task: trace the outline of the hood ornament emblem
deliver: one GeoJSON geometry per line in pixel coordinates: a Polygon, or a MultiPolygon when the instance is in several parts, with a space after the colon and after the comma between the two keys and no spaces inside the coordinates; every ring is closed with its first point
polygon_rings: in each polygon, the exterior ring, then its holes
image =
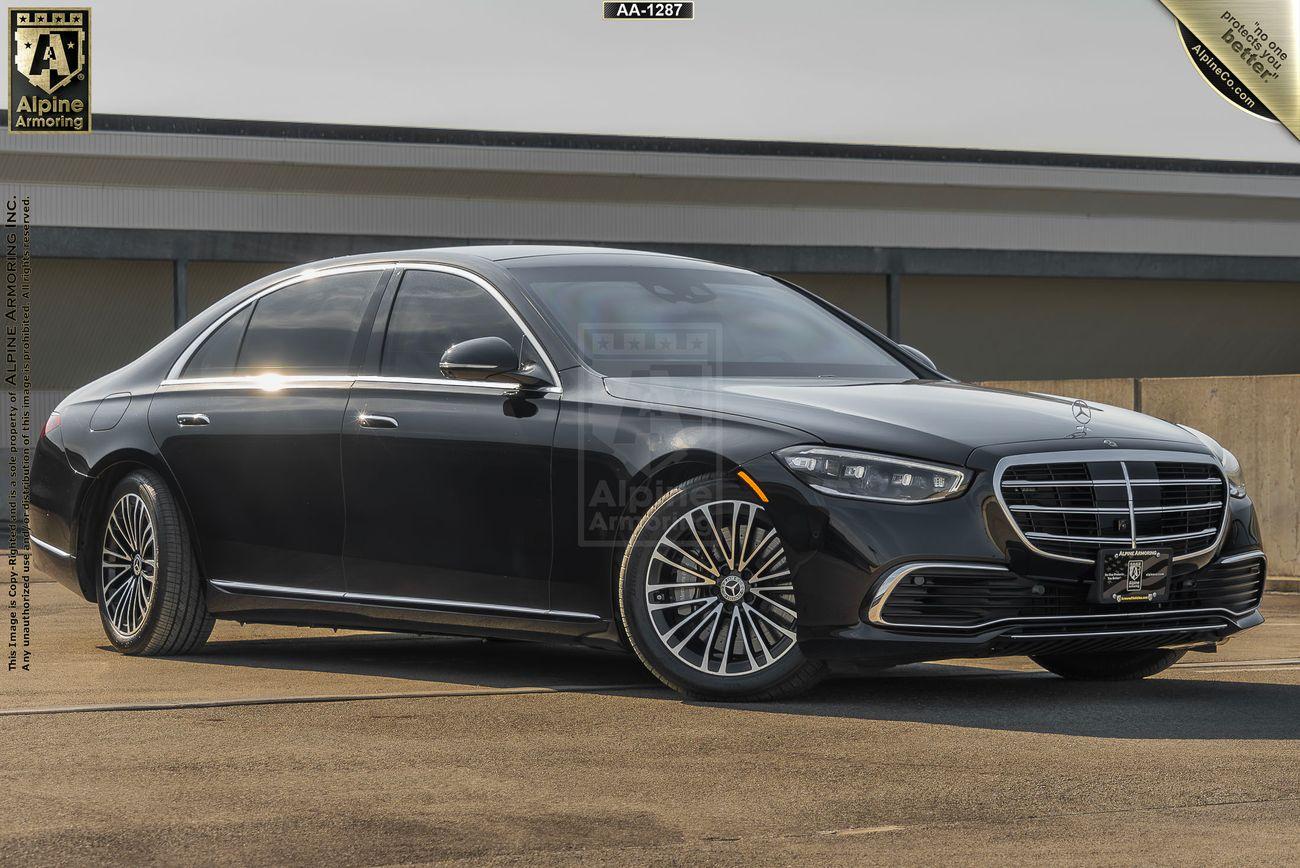
{"type": "Polygon", "coordinates": [[[1072,405],[1072,412],[1075,419],[1080,425],[1086,425],[1092,420],[1092,411],[1088,404],[1082,400],[1076,399],[1072,405]]]}

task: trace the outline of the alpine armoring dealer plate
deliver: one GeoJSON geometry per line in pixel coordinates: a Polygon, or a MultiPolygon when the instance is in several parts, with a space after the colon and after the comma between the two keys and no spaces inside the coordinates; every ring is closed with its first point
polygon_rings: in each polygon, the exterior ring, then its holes
{"type": "Polygon", "coordinates": [[[1098,554],[1097,577],[1094,589],[1094,602],[1124,604],[1162,601],[1168,596],[1172,562],[1172,549],[1145,548],[1141,549],[1103,549],[1098,554]]]}

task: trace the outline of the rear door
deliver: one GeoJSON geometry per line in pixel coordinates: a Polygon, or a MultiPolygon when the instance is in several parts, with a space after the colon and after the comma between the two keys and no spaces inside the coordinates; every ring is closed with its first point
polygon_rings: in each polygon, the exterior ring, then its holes
{"type": "Polygon", "coordinates": [[[340,434],[352,376],[360,361],[362,325],[373,319],[383,267],[357,267],[288,283],[250,302],[210,333],[185,363],[178,377],[162,384],[148,413],[151,430],[193,516],[201,566],[207,579],[233,586],[295,589],[327,596],[343,593],[342,550],[344,511],[340,450],[340,434]]]}
{"type": "Polygon", "coordinates": [[[558,389],[525,397],[511,397],[512,384],[463,382],[444,378],[437,364],[450,344],[473,338],[499,335],[526,354],[534,351],[519,322],[493,290],[478,277],[451,269],[411,268],[401,275],[391,307],[376,328],[377,353],[352,388],[342,438],[347,510],[345,561],[349,595],[403,604],[504,611],[546,609],[552,547],[550,480],[551,448],[559,403],[558,389]]]}

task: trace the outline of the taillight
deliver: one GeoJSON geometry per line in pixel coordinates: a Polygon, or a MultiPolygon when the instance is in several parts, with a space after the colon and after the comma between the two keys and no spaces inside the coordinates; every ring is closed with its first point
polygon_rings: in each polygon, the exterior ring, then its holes
{"type": "MultiPolygon", "coordinates": [[[[62,420],[60,412],[56,410],[51,413],[47,419],[41,431],[41,436],[52,439],[61,427],[62,420]]],[[[61,441],[61,433],[57,438],[61,441]]]]}

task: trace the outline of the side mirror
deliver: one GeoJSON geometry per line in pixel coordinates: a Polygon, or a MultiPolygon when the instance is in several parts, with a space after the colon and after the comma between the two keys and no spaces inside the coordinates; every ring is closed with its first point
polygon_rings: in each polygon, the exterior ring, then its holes
{"type": "Polygon", "coordinates": [[[456,380],[509,382],[525,386],[535,386],[548,384],[545,379],[537,375],[539,367],[532,363],[521,365],[520,352],[501,337],[492,336],[467,340],[450,346],[441,357],[439,367],[445,377],[456,380]]]}
{"type": "Polygon", "coordinates": [[[938,369],[934,362],[925,354],[914,347],[908,345],[900,344],[900,348],[919,361],[931,370],[938,371],[938,369]]]}

